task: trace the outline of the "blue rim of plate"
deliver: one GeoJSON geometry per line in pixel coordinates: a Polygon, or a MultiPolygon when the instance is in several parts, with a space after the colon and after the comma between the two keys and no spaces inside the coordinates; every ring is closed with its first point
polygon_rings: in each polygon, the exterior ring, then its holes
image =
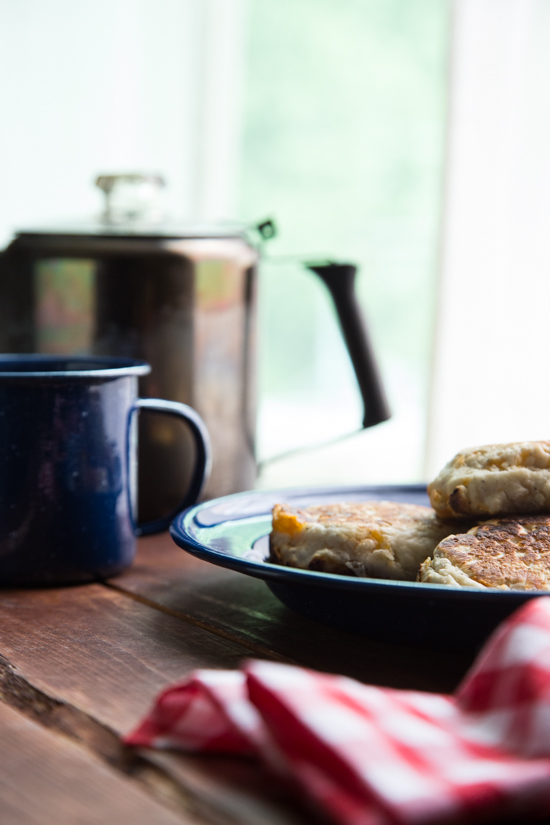
{"type": "Polygon", "coordinates": [[[169,531],[176,544],[194,556],[213,564],[273,583],[329,588],[357,594],[362,592],[381,595],[399,592],[410,597],[453,600],[457,599],[468,600],[473,599],[493,602],[503,599],[517,601],[518,605],[533,596],[548,595],[548,591],[512,591],[480,590],[476,588],[456,588],[423,583],[345,576],[287,567],[261,560],[262,548],[257,549],[263,538],[264,548],[271,528],[271,509],[274,503],[285,503],[295,506],[342,501],[390,500],[411,503],[429,503],[424,485],[382,485],[378,486],[298,488],[269,491],[260,490],[236,494],[208,501],[187,509],[175,518],[169,531]]]}

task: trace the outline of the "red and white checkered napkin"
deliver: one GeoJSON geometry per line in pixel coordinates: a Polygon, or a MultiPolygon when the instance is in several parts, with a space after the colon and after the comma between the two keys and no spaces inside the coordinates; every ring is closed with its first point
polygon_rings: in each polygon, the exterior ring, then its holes
{"type": "Polygon", "coordinates": [[[455,695],[449,696],[366,686],[348,678],[323,674],[271,662],[252,661],[236,672],[197,670],[186,680],[166,688],[149,714],[125,741],[132,745],[252,755],[263,759],[270,768],[287,779],[336,822],[348,825],[469,821],[476,815],[550,810],[550,597],[530,600],[493,634],[455,695]]]}

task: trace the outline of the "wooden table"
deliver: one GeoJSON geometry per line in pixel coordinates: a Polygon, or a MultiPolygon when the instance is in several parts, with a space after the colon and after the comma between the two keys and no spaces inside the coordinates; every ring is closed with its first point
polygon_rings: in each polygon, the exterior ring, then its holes
{"type": "Polygon", "coordinates": [[[259,769],[246,760],[127,749],[121,745],[120,736],[129,731],[146,711],[160,687],[197,667],[234,668],[245,657],[269,658],[352,676],[374,684],[439,691],[452,691],[471,662],[465,654],[445,654],[384,644],[325,628],[290,612],[273,597],[264,583],[196,560],[175,546],[168,535],[140,540],[136,562],[126,574],[105,584],[48,590],[0,591],[0,783],[0,822],[4,825],[89,825],[207,823],[214,825],[307,825],[313,816],[272,788],[259,769]]]}

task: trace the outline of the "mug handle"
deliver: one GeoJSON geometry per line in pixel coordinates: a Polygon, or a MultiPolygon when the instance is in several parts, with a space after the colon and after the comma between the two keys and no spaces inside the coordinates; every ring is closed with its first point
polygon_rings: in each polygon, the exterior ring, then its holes
{"type": "Polygon", "coordinates": [[[156,413],[160,413],[183,419],[190,429],[196,448],[196,458],[190,485],[183,499],[173,511],[166,516],[147,522],[135,524],[135,532],[137,536],[157,533],[167,530],[176,515],[197,501],[209,477],[212,463],[210,438],[203,420],[194,409],[182,403],[161,399],[149,399],[137,398],[130,413],[130,419],[138,410],[145,410],[156,413]]]}

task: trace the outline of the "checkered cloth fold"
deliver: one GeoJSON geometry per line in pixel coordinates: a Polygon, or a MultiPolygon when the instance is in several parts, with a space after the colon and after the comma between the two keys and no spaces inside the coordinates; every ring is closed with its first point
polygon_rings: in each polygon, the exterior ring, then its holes
{"type": "Polygon", "coordinates": [[[550,812],[550,596],[531,600],[499,627],[485,646],[454,696],[373,687],[346,678],[265,661],[248,661],[239,672],[199,670],[161,692],[147,718],[125,739],[129,745],[248,755],[262,759],[270,769],[300,789],[307,799],[343,825],[375,825],[461,821],[505,813],[550,812]]]}

